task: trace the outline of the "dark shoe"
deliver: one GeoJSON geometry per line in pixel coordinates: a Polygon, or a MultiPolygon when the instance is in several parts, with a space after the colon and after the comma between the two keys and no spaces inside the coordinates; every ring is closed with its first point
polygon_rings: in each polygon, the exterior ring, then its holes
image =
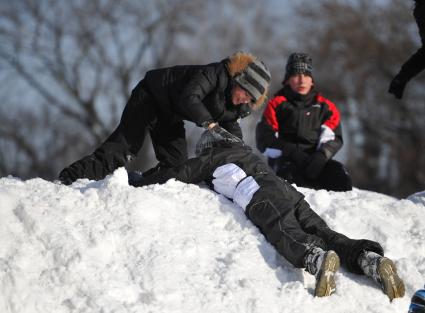
{"type": "Polygon", "coordinates": [[[320,267],[319,271],[316,276],[316,281],[315,296],[322,297],[329,296],[336,291],[335,274],[338,270],[340,266],[340,260],[338,256],[335,251],[329,249],[325,254],[320,267]]]}

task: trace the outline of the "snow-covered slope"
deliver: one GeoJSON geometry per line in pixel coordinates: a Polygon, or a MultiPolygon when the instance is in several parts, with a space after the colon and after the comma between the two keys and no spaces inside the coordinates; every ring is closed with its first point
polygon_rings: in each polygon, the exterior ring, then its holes
{"type": "Polygon", "coordinates": [[[342,268],[337,275],[337,293],[327,298],[313,298],[313,281],[312,276],[294,268],[280,256],[276,252],[236,205],[208,189],[171,180],[167,184],[136,188],[128,186],[126,172],[121,168],[101,182],[81,180],[69,187],[37,179],[25,181],[10,177],[0,179],[0,312],[162,312],[268,312],[407,312],[411,295],[425,283],[425,193],[419,193],[406,200],[399,200],[380,194],[356,189],[350,192],[340,193],[300,189],[314,209],[336,230],[353,237],[377,240],[384,246],[387,256],[395,260],[401,276],[406,282],[407,295],[390,303],[385,295],[367,278],[349,273],[342,268]]]}

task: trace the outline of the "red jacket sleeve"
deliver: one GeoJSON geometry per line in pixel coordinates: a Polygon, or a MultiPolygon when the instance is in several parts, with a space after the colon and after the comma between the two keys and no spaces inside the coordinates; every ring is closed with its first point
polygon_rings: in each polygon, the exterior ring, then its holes
{"type": "Polygon", "coordinates": [[[276,108],[283,102],[287,99],[283,96],[277,96],[269,100],[265,110],[264,111],[263,116],[266,123],[276,132],[279,130],[279,125],[277,119],[276,112],[276,108]]]}
{"type": "Polygon", "coordinates": [[[318,101],[326,104],[328,108],[328,109],[331,113],[331,115],[324,123],[324,125],[328,126],[330,128],[335,131],[335,129],[339,126],[340,122],[340,113],[335,104],[329,100],[320,95],[318,97],[318,101]]]}

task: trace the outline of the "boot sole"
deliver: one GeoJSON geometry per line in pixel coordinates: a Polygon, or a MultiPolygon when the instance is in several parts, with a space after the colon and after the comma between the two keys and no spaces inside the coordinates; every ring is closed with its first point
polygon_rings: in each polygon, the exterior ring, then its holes
{"type": "Polygon", "coordinates": [[[326,253],[321,267],[318,276],[319,277],[316,283],[315,296],[320,297],[330,296],[331,294],[335,292],[336,288],[335,279],[335,274],[338,270],[340,266],[340,260],[338,256],[334,251],[331,250],[326,253]]]}
{"type": "Polygon", "coordinates": [[[388,296],[391,302],[395,298],[399,298],[404,296],[405,292],[405,288],[404,283],[401,278],[397,275],[397,271],[393,261],[385,257],[384,257],[378,266],[378,273],[380,277],[382,289],[384,293],[388,296]]]}

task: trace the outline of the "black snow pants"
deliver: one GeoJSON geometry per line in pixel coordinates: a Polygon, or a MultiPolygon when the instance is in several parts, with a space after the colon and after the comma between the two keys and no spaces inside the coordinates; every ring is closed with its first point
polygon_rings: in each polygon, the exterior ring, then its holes
{"type": "Polygon", "coordinates": [[[158,161],[161,166],[168,167],[176,166],[181,164],[188,159],[184,125],[183,120],[164,117],[159,110],[153,98],[142,88],[135,87],[124,109],[119,125],[107,139],[91,154],[75,162],[63,170],[59,175],[60,180],[65,183],[71,183],[79,178],[87,178],[95,180],[102,179],[119,167],[124,166],[136,156],[143,144],[147,130],[149,130],[155,154],[158,161]]]}
{"type": "Polygon", "coordinates": [[[357,259],[361,252],[365,250],[375,252],[383,256],[383,250],[380,244],[376,242],[364,239],[356,240],[330,229],[324,220],[313,211],[304,199],[299,200],[294,206],[286,199],[287,190],[276,190],[276,187],[268,187],[262,186],[261,190],[256,192],[246,210],[246,215],[261,231],[269,242],[276,248],[278,252],[297,268],[301,268],[305,267],[304,260],[306,253],[314,246],[320,247],[325,250],[334,250],[339,255],[341,262],[349,271],[360,274],[363,273],[357,263],[357,259]]]}

